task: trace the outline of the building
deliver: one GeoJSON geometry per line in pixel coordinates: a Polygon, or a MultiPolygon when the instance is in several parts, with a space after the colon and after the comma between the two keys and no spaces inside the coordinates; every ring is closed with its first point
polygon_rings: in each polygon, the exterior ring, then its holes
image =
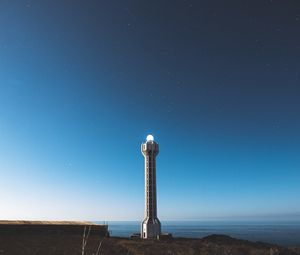
{"type": "Polygon", "coordinates": [[[145,215],[144,219],[141,225],[141,237],[145,239],[150,238],[159,238],[161,231],[161,224],[157,216],[157,204],[156,181],[156,157],[159,152],[159,148],[158,144],[154,140],[153,135],[148,135],[146,141],[141,146],[141,150],[143,155],[145,159],[145,211],[144,215],[145,215]]]}

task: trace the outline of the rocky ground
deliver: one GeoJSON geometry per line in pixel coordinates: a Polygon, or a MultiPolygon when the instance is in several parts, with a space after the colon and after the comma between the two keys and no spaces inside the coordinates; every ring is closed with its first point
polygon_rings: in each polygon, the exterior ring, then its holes
{"type": "MultiPolygon", "coordinates": [[[[228,236],[220,235],[213,235],[200,239],[176,238],[169,240],[146,240],[109,237],[102,238],[95,236],[90,236],[87,243],[84,255],[96,255],[100,242],[101,244],[98,255],[150,255],[154,254],[161,255],[190,255],[194,254],[209,255],[293,255],[300,254],[300,247],[285,248],[275,245],[257,242],[251,242],[232,238],[228,236]]],[[[77,235],[58,236],[18,235],[13,236],[0,236],[0,254],[15,255],[48,255],[52,254],[65,255],[78,255],[82,254],[82,237],[77,235]]]]}

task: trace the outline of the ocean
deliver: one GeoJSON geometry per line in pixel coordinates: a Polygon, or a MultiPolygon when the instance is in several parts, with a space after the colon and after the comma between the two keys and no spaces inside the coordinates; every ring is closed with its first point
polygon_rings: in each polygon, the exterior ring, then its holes
{"type": "MultiPolygon", "coordinates": [[[[300,246],[300,222],[267,222],[239,221],[240,222],[227,221],[162,221],[162,232],[166,232],[171,233],[175,237],[201,238],[213,234],[224,234],[236,238],[254,241],[260,241],[286,246],[300,246]]],[[[133,233],[140,232],[140,222],[136,221],[110,221],[107,222],[111,236],[128,237],[133,233]]]]}

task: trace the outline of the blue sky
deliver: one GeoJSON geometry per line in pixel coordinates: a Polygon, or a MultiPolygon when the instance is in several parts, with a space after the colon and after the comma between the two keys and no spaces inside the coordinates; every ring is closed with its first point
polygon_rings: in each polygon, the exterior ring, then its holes
{"type": "Polygon", "coordinates": [[[161,219],[300,219],[300,120],[300,88],[300,54],[299,41],[300,17],[294,2],[247,1],[245,5],[232,0],[225,4],[220,1],[156,1],[149,3],[134,1],[83,2],[79,1],[40,1],[0,1],[0,178],[1,219],[68,219],[91,220],[138,220],[143,218],[144,200],[143,158],[139,146],[150,132],[161,146],[157,161],[158,195],[158,214],[161,219]]]}

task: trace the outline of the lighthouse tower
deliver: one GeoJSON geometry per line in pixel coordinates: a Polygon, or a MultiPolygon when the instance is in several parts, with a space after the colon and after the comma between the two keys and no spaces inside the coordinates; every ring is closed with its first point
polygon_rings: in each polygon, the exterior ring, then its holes
{"type": "Polygon", "coordinates": [[[150,238],[158,238],[161,233],[161,224],[157,216],[157,205],[156,182],[156,157],[159,152],[159,148],[158,144],[154,140],[153,135],[148,135],[145,142],[141,145],[141,151],[144,156],[145,160],[145,208],[144,219],[141,225],[141,237],[145,239],[150,238]]]}

